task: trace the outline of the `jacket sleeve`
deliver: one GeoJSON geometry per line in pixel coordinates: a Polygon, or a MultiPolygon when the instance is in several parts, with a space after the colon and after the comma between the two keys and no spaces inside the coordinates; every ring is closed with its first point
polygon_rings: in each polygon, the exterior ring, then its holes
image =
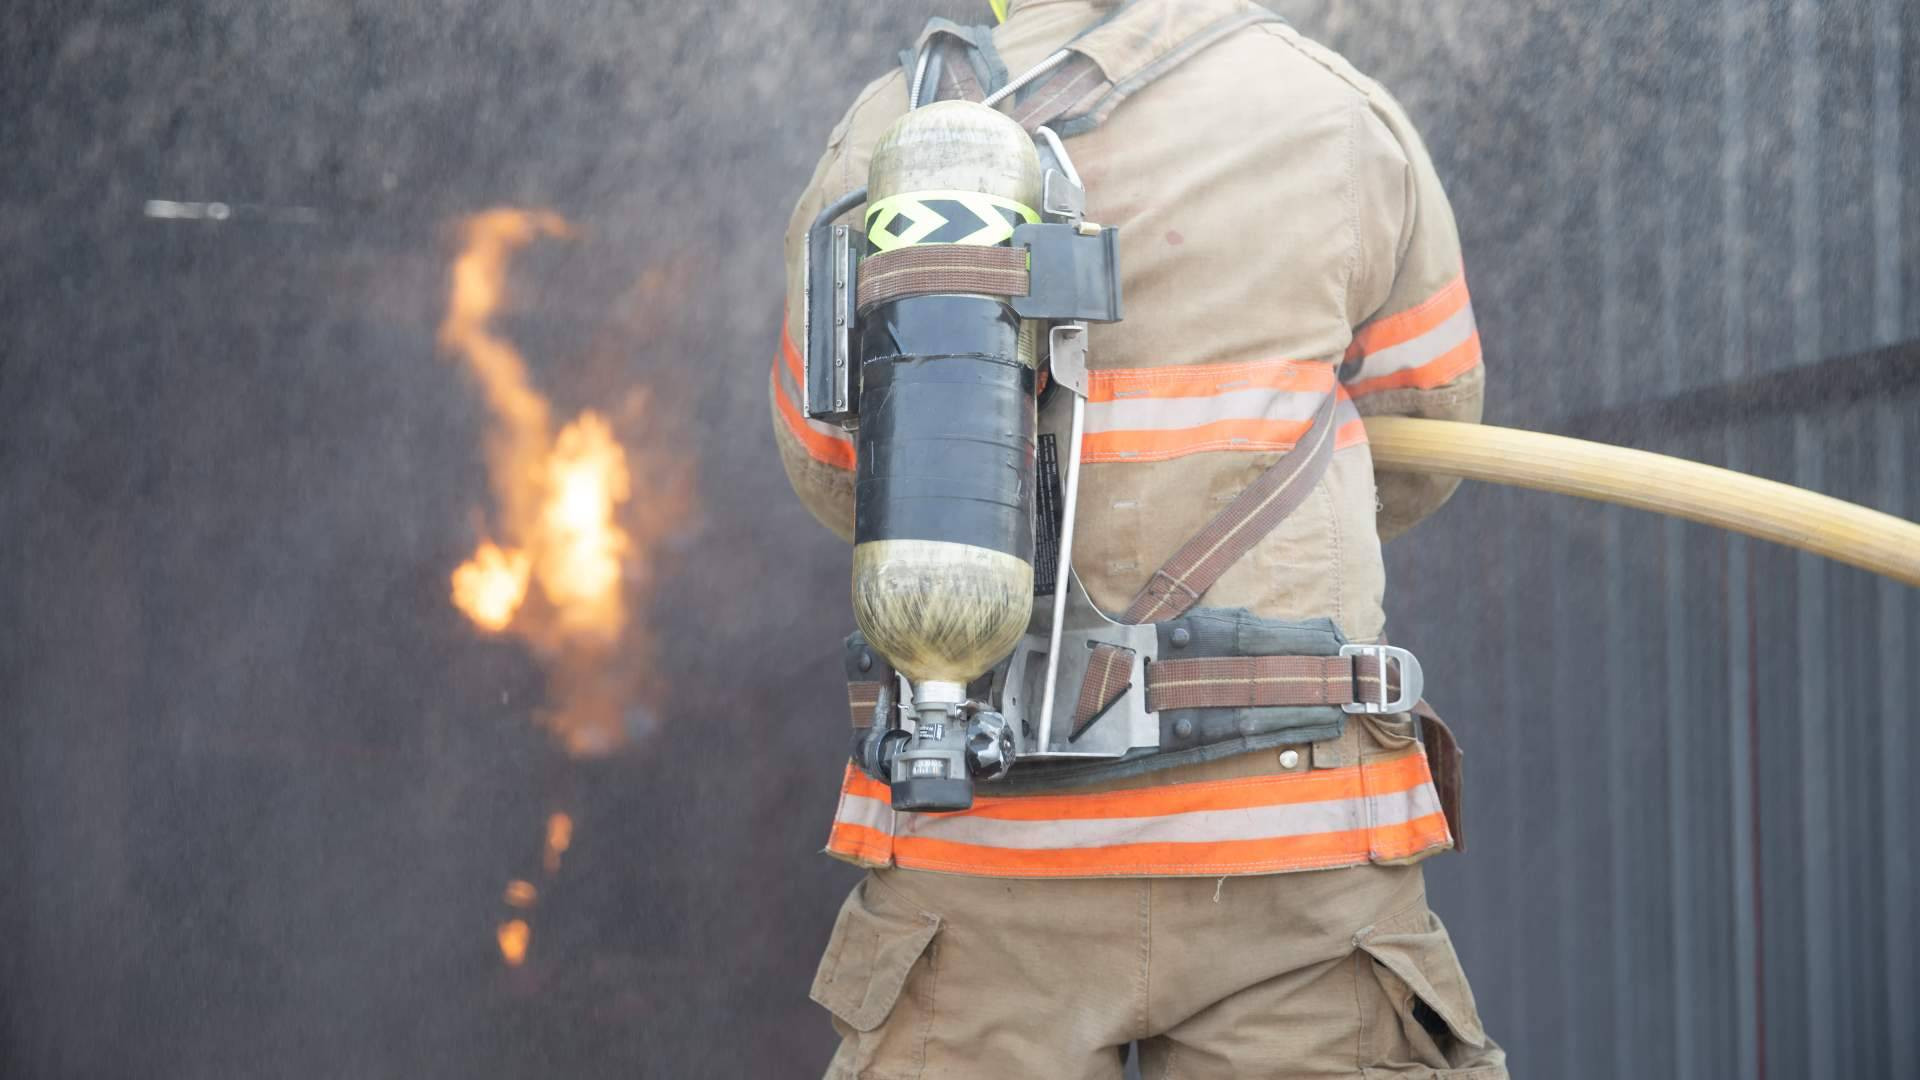
{"type": "MultiPolygon", "coordinates": [[[[1349,302],[1355,331],[1341,369],[1342,383],[1362,416],[1391,415],[1478,422],[1482,416],[1484,381],[1481,344],[1472,310],[1454,216],[1423,142],[1397,102],[1376,87],[1359,122],[1355,163],[1361,243],[1349,302]]],[[[1400,473],[1377,475],[1378,530],[1383,541],[1406,531],[1440,507],[1458,486],[1458,479],[1400,473]]]]}
{"type": "MultiPolygon", "coordinates": [[[[785,235],[785,306],[770,376],[771,413],[777,449],[791,485],[814,517],[843,540],[851,542],[854,534],[854,490],[855,444],[853,434],[837,425],[810,420],[804,414],[801,343],[803,335],[805,233],[815,217],[825,206],[864,185],[871,147],[881,132],[905,107],[904,79],[897,71],[868,84],[830,134],[826,150],[795,207],[785,235]]],[[[839,220],[855,221],[860,215],[857,207],[839,220]]]]}
{"type": "Polygon", "coordinates": [[[805,233],[812,220],[828,202],[846,193],[836,189],[844,171],[838,166],[839,147],[829,147],[794,208],[785,239],[785,305],[770,377],[770,394],[775,442],[789,481],[807,509],[832,532],[850,542],[853,536],[854,513],[853,486],[855,446],[852,434],[837,425],[811,420],[805,416],[802,365],[804,243],[805,233]]]}

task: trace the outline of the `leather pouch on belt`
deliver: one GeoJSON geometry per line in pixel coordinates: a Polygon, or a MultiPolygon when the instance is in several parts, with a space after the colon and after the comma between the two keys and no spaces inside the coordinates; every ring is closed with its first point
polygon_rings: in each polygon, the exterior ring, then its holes
{"type": "Polygon", "coordinates": [[[1419,720],[1421,734],[1433,779],[1447,823],[1452,834],[1455,852],[1466,851],[1463,817],[1463,753],[1451,730],[1426,701],[1420,700],[1411,710],[1419,720]]]}

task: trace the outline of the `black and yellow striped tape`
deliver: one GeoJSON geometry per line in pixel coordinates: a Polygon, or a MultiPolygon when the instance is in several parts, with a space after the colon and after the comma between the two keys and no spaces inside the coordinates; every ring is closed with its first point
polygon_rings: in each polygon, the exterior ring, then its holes
{"type": "Polygon", "coordinates": [[[1018,224],[1040,222],[1040,216],[1031,208],[1012,199],[975,192],[934,190],[897,194],[869,203],[865,225],[870,254],[923,244],[958,244],[993,246],[1007,243],[1018,224]]]}

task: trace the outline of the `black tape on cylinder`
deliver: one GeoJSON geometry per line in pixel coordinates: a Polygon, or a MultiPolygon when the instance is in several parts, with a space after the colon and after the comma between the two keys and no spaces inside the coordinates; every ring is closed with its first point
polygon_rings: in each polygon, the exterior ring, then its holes
{"type": "Polygon", "coordinates": [[[873,310],[862,322],[862,386],[856,484],[856,543],[884,540],[925,540],[966,544],[1011,554],[1030,562],[1033,556],[1032,491],[1035,444],[1035,374],[1018,356],[1019,321],[1003,302],[983,297],[936,295],[900,300],[873,310]]]}

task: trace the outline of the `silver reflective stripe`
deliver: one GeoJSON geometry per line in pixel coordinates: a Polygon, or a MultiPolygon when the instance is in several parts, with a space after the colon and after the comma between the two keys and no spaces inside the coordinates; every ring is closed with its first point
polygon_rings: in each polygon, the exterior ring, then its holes
{"type": "Polygon", "coordinates": [[[1347,381],[1358,382],[1420,367],[1437,359],[1464,343],[1472,336],[1476,325],[1471,305],[1467,302],[1455,313],[1433,329],[1408,342],[1366,354],[1357,373],[1347,381]]]}
{"type": "Polygon", "coordinates": [[[894,812],[889,804],[878,800],[849,793],[843,796],[836,818],[838,822],[866,827],[888,835],[894,832],[894,812]]]}
{"type": "MultiPolygon", "coordinates": [[[[906,815],[899,820],[898,835],[1007,849],[1036,850],[1095,848],[1142,843],[1197,843],[1264,840],[1399,825],[1441,812],[1436,791],[1428,782],[1404,792],[1369,797],[1224,810],[1195,811],[1140,818],[1009,820],[969,815],[906,815]]],[[[893,815],[889,807],[877,800],[849,794],[843,801],[839,820],[885,831],[893,815]]]]}
{"type": "Polygon", "coordinates": [[[1179,430],[1225,420],[1271,420],[1310,421],[1325,397],[1325,391],[1293,391],[1259,388],[1198,397],[1146,397],[1087,403],[1087,429],[1094,431],[1153,430],[1179,430]]]}

